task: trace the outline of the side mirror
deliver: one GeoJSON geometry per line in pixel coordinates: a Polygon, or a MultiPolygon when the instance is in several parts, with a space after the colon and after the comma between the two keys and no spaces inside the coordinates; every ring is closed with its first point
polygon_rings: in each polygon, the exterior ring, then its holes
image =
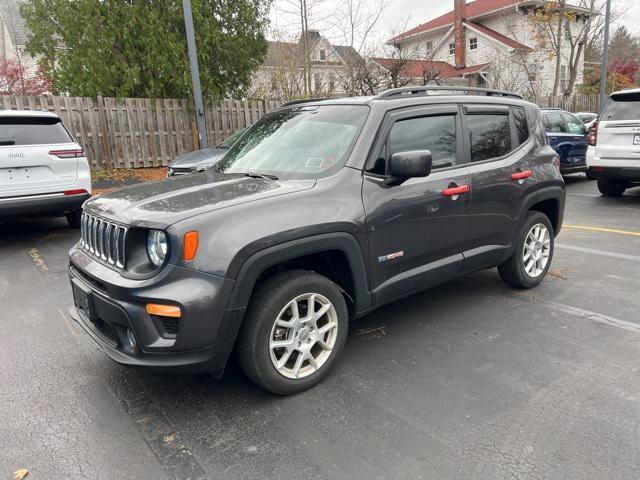
{"type": "Polygon", "coordinates": [[[394,179],[403,179],[428,176],[431,172],[432,166],[432,155],[430,150],[417,150],[415,151],[398,152],[391,155],[389,166],[389,170],[390,176],[394,179]]]}

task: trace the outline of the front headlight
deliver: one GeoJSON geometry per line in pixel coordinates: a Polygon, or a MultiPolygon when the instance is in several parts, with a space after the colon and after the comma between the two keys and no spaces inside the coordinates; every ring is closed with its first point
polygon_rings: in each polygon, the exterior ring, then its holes
{"type": "Polygon", "coordinates": [[[168,249],[168,243],[166,235],[163,231],[157,230],[149,230],[147,237],[147,253],[149,258],[154,265],[158,267],[164,263],[168,249]]]}

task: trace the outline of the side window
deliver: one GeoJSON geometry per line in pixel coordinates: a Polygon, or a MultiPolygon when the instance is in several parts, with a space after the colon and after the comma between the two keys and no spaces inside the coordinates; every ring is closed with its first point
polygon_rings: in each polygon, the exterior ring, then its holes
{"type": "Polygon", "coordinates": [[[471,161],[476,162],[504,156],[512,150],[509,117],[506,113],[470,114],[466,116],[468,127],[470,131],[471,149],[471,161]]]}
{"type": "Polygon", "coordinates": [[[524,108],[514,108],[512,111],[516,129],[519,143],[521,145],[529,139],[530,133],[529,127],[526,116],[524,108]]]}
{"type": "Polygon", "coordinates": [[[431,150],[434,169],[449,167],[456,164],[456,115],[441,115],[409,119],[396,122],[391,129],[387,142],[387,154],[385,158],[389,159],[393,153],[416,150],[431,150]]]}
{"type": "Polygon", "coordinates": [[[566,128],[564,122],[560,113],[544,113],[545,123],[545,127],[548,132],[557,133],[566,133],[566,128]]]}
{"type": "Polygon", "coordinates": [[[585,134],[587,133],[583,123],[580,119],[573,115],[568,113],[563,113],[563,116],[566,122],[568,129],[569,133],[581,134],[585,134]]]}

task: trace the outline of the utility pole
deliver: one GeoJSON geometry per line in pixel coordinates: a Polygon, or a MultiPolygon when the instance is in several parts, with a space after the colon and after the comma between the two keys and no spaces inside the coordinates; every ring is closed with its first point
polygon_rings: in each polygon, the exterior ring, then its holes
{"type": "Polygon", "coordinates": [[[601,114],[604,109],[606,101],[606,87],[608,76],[609,50],[609,35],[611,15],[611,0],[607,0],[604,33],[604,38],[603,51],[601,71],[599,102],[599,113],[601,114]]]}
{"type": "Polygon", "coordinates": [[[186,33],[191,72],[193,92],[196,112],[196,119],[201,149],[207,149],[208,145],[204,111],[201,88],[196,46],[194,31],[191,0],[182,0],[183,6],[186,33]]]}

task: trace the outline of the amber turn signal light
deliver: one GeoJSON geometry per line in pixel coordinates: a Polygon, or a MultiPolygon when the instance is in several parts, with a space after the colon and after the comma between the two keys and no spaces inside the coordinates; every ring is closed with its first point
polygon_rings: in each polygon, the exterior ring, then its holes
{"type": "Polygon", "coordinates": [[[147,312],[151,315],[176,318],[180,318],[181,314],[180,307],[173,305],[147,304],[146,307],[147,312]]]}
{"type": "Polygon", "coordinates": [[[184,234],[183,251],[183,259],[186,261],[190,261],[194,259],[197,251],[199,240],[199,235],[197,231],[191,231],[184,234]]]}

